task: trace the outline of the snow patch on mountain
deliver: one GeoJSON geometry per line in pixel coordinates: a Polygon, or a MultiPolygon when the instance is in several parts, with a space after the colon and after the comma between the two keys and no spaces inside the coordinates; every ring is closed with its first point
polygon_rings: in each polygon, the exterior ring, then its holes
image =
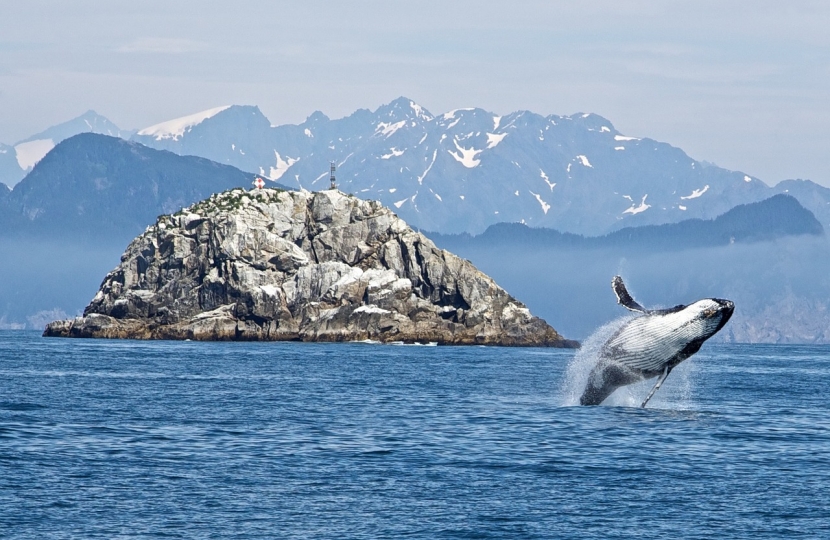
{"type": "Polygon", "coordinates": [[[380,156],[381,159],[387,160],[393,157],[397,157],[403,155],[405,152],[405,150],[398,150],[397,148],[393,147],[394,148],[390,148],[390,152],[391,153],[380,156]]]}
{"type": "Polygon", "coordinates": [[[50,151],[54,148],[55,144],[52,139],[40,139],[18,144],[14,147],[18,164],[24,171],[30,169],[46,155],[50,151]]]}
{"type": "Polygon", "coordinates": [[[458,108],[460,109],[455,109],[450,111],[443,114],[443,119],[446,120],[451,120],[455,118],[455,114],[460,111],[473,111],[476,109],[472,108],[458,108]]]}
{"type": "Polygon", "coordinates": [[[679,197],[683,200],[695,199],[703,195],[709,189],[709,185],[705,185],[704,188],[700,189],[693,190],[693,191],[690,195],[686,196],[679,197]]]}
{"type": "Polygon", "coordinates": [[[351,152],[341,161],[338,163],[337,164],[338,169],[340,167],[348,161],[354,154],[354,152],[351,152]]]}
{"type": "Polygon", "coordinates": [[[507,133],[499,134],[488,133],[487,134],[487,149],[491,149],[497,146],[507,135],[507,133]]]}
{"type": "Polygon", "coordinates": [[[593,168],[588,159],[585,155],[577,155],[575,159],[579,159],[582,165],[586,167],[593,168]]]}
{"type": "Polygon", "coordinates": [[[465,148],[459,145],[458,141],[454,139],[454,143],[458,151],[458,154],[448,149],[448,153],[455,159],[467,168],[473,168],[479,165],[481,161],[476,157],[484,150],[478,150],[473,147],[469,148],[465,148]]]}
{"type": "Polygon", "coordinates": [[[151,136],[157,141],[171,139],[175,141],[179,140],[185,133],[201,123],[230,108],[230,105],[211,109],[190,115],[167,121],[148,127],[138,131],[137,135],[144,136],[151,136]]]}
{"type": "Polygon", "coordinates": [[[752,178],[750,176],[746,175],[744,177],[744,181],[747,182],[751,182],[752,180],[752,178]]]}
{"type": "Polygon", "coordinates": [[[406,120],[402,120],[394,123],[379,122],[376,128],[375,133],[377,135],[383,136],[387,138],[406,125],[407,121],[406,120]]]}
{"type": "Polygon", "coordinates": [[[540,175],[541,177],[549,187],[550,191],[553,191],[553,189],[556,185],[556,183],[554,182],[550,182],[549,178],[546,174],[541,168],[540,170],[540,175]]]}
{"type": "Polygon", "coordinates": [[[424,179],[429,172],[433,166],[436,160],[437,156],[437,150],[434,150],[432,158],[432,160],[429,165],[423,173],[423,174],[419,175],[417,179],[419,185],[422,184],[424,179]]]}
{"type": "Polygon", "coordinates": [[[284,160],[278,151],[275,150],[276,163],[275,167],[270,167],[270,172],[267,176],[270,180],[275,181],[279,180],[291,166],[298,162],[301,158],[292,158],[287,156],[284,160]]]}
{"type": "Polygon", "coordinates": [[[432,115],[427,112],[424,108],[413,101],[409,100],[410,107],[414,112],[417,117],[427,121],[431,121],[433,119],[432,115]]]}
{"type": "MultiPolygon", "coordinates": [[[[623,210],[623,214],[628,213],[635,215],[645,211],[652,206],[645,203],[646,199],[648,195],[647,194],[643,196],[640,205],[636,206],[633,205],[629,208],[624,211],[623,210]]],[[[630,200],[630,197],[625,197],[630,200]]]]}
{"type": "Polygon", "coordinates": [[[531,195],[533,195],[539,203],[541,206],[544,214],[547,214],[548,210],[552,207],[541,198],[540,194],[535,193],[531,191],[530,190],[531,195]]]}

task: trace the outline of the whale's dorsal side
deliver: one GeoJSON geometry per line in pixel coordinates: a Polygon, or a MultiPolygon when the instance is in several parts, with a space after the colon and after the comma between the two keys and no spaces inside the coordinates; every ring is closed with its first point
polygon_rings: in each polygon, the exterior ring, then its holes
{"type": "Polygon", "coordinates": [[[671,308],[651,310],[646,311],[650,314],[659,315],[664,315],[678,312],[688,307],[688,305],[682,304],[675,306],[671,308]]]}
{"type": "Polygon", "coordinates": [[[643,313],[648,313],[647,310],[633,299],[627,290],[620,276],[614,276],[612,283],[612,288],[617,298],[618,303],[631,311],[643,313]]]}

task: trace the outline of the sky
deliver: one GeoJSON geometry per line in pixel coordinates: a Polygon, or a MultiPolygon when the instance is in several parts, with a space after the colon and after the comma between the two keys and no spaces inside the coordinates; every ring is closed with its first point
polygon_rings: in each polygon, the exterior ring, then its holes
{"type": "Polygon", "coordinates": [[[352,0],[348,2],[298,1],[176,1],[74,0],[70,2],[0,0],[0,142],[10,144],[93,109],[124,129],[136,129],[217,106],[233,104],[257,105],[273,124],[299,123],[317,109],[336,119],[361,108],[373,109],[404,95],[436,114],[463,107],[478,107],[500,114],[526,109],[543,115],[591,112],[604,116],[626,135],[655,138],[681,148],[692,157],[753,175],[772,185],[786,178],[807,178],[830,187],[830,1],[645,0],[568,2],[551,0],[401,1],[352,0]]]}

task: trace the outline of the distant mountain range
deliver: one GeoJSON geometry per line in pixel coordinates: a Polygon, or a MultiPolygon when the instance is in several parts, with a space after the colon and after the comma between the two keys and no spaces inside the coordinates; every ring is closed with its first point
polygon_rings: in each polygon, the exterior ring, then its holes
{"type": "Polygon", "coordinates": [[[129,138],[134,132],[122,130],[107,119],[91,110],[76,118],[49,128],[44,131],[22,140],[11,146],[0,144],[0,182],[12,187],[25,177],[28,172],[53,148],[60,142],[77,134],[89,132],[103,134],[115,137],[129,138]]]}
{"type": "Polygon", "coordinates": [[[255,172],[290,186],[320,190],[328,181],[328,162],[335,161],[340,188],[358,195],[381,200],[414,226],[443,233],[480,232],[496,222],[513,222],[587,235],[600,235],[625,227],[676,222],[691,218],[712,219],[737,205],[758,201],[791,188],[794,197],[815,200],[815,204],[803,203],[826,225],[830,225],[830,191],[810,182],[802,182],[798,188],[781,184],[772,189],[756,178],[692,159],[679,149],[651,139],[629,137],[617,131],[609,120],[593,114],[542,116],[525,110],[502,116],[480,109],[459,109],[435,116],[408,98],[400,98],[373,111],[359,110],[347,117],[333,121],[318,111],[300,125],[273,126],[257,107],[244,106],[221,107],[147,128],[133,135],[133,141],[182,154],[197,155],[255,172]]]}
{"type": "Polygon", "coordinates": [[[137,143],[109,136],[87,133],[66,139],[49,152],[11,192],[4,188],[0,192],[0,228],[6,235],[51,238],[81,238],[86,241],[100,239],[118,240],[122,247],[161,214],[174,212],[214,193],[236,187],[251,187],[255,175],[199,157],[182,156],[149,148],[137,143]]]}
{"type": "MultiPolygon", "coordinates": [[[[59,236],[80,234],[86,238],[118,237],[129,240],[160,214],[174,212],[213,193],[236,187],[250,187],[255,176],[228,165],[193,156],[181,156],[168,151],[152,149],[136,142],[88,132],[65,139],[40,161],[26,178],[11,191],[0,189],[0,225],[6,234],[59,236]]],[[[588,237],[546,228],[533,228],[521,223],[491,225],[482,235],[471,237],[467,232],[455,237],[437,230],[431,234],[439,243],[478,242],[487,244],[540,242],[551,245],[594,247],[648,245],[650,249],[672,249],[716,245],[751,239],[768,239],[786,235],[821,234],[821,223],[791,195],[780,194],[763,201],[736,206],[714,220],[689,219],[675,223],[624,228],[602,236],[588,237]]],[[[816,206],[822,205],[830,190],[805,181],[791,181],[785,184],[793,195],[800,195],[816,206]]]]}
{"type": "Polygon", "coordinates": [[[373,111],[361,110],[335,121],[318,112],[299,125],[272,126],[256,107],[225,107],[140,130],[133,139],[152,147],[200,156],[255,172],[282,183],[313,190],[325,186],[329,161],[337,163],[339,183],[344,190],[383,201],[416,227],[445,232],[478,232],[497,222],[517,222],[583,234],[602,234],[623,226],[673,222],[695,217],[713,217],[738,204],[769,197],[769,188],[757,179],[692,160],[680,150],[653,140],[623,136],[609,121],[597,115],[543,116],[522,110],[503,117],[481,109],[459,109],[436,116],[407,98],[400,98],[373,111]]]}
{"type": "MultiPolygon", "coordinates": [[[[481,235],[427,233],[441,246],[469,259],[548,320],[562,327],[566,335],[583,338],[599,325],[620,314],[607,287],[610,276],[620,272],[631,278],[632,286],[646,285],[651,298],[673,303],[700,295],[719,295],[735,299],[740,307],[725,338],[740,341],[830,341],[830,333],[822,331],[830,303],[830,249],[820,223],[790,195],[779,194],[762,201],[736,206],[713,220],[691,219],[676,223],[624,228],[602,236],[590,237],[517,223],[494,224],[481,235]],[[771,318],[769,304],[788,310],[788,317],[771,318]]],[[[0,327],[40,326],[48,320],[70,316],[87,304],[103,276],[115,265],[126,244],[160,214],[173,212],[212,193],[239,186],[250,187],[255,175],[198,157],[178,155],[109,136],[87,133],[62,141],[11,191],[0,187],[0,322],[0,327]]],[[[805,182],[790,182],[790,192],[817,197],[817,204],[823,201],[822,188],[805,182]]]]}
{"type": "Polygon", "coordinates": [[[779,194],[765,200],[738,206],[711,220],[691,219],[676,223],[625,228],[602,236],[590,237],[544,228],[532,228],[520,223],[502,223],[491,226],[481,234],[473,236],[467,233],[453,235],[425,232],[439,247],[452,251],[473,247],[484,247],[499,249],[508,247],[535,250],[539,248],[592,249],[616,249],[628,251],[677,251],[689,249],[723,246],[738,243],[769,241],[788,236],[812,235],[819,236],[825,232],[819,221],[793,197],[785,194],[779,194]]]}
{"type": "Polygon", "coordinates": [[[582,338],[621,313],[607,284],[612,275],[623,274],[639,298],[650,305],[669,305],[711,295],[735,299],[738,309],[722,339],[758,342],[830,342],[830,241],[820,232],[830,226],[830,190],[807,180],[787,180],[771,188],[754,178],[693,160],[677,149],[648,139],[634,139],[618,133],[609,122],[595,115],[541,116],[522,111],[501,118],[479,109],[452,111],[437,117],[403,97],[373,112],[364,109],[337,121],[316,112],[301,125],[273,127],[255,107],[222,107],[141,130],[133,135],[92,117],[46,131],[13,146],[0,146],[0,174],[4,163],[37,163],[12,190],[0,186],[0,327],[34,326],[73,314],[89,301],[102,277],[114,267],[127,242],[162,214],[176,211],[215,192],[239,186],[250,187],[256,173],[287,189],[328,187],[329,160],[337,162],[338,187],[361,197],[380,199],[410,223],[429,232],[437,244],[467,258],[570,337],[582,338]],[[122,138],[86,132],[58,141],[76,130],[109,130],[122,138]]]}
{"type": "MultiPolygon", "coordinates": [[[[502,116],[479,109],[459,109],[435,116],[413,101],[402,97],[373,111],[362,109],[344,118],[333,120],[317,111],[299,125],[274,126],[255,106],[225,106],[157,124],[133,133],[125,133],[101,117],[78,119],[28,139],[23,144],[52,140],[83,127],[117,134],[153,148],[211,159],[295,188],[320,189],[328,184],[329,162],[336,162],[339,188],[360,196],[380,200],[415,227],[443,233],[481,232],[494,223],[511,222],[593,236],[627,227],[678,222],[689,218],[711,219],[738,205],[766,199],[777,193],[789,193],[810,209],[824,226],[830,225],[830,190],[809,181],[785,181],[772,188],[756,178],[689,158],[682,150],[648,138],[641,139],[620,134],[608,119],[592,114],[542,116],[525,110],[502,116]]],[[[0,181],[4,178],[4,156],[17,155],[17,146],[0,148],[0,181]]]]}

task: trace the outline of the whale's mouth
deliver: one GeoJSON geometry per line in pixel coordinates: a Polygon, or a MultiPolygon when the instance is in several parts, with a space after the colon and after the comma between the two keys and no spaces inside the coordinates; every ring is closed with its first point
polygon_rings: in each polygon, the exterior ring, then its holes
{"type": "Polygon", "coordinates": [[[723,299],[714,299],[719,305],[722,312],[727,312],[731,314],[734,310],[734,304],[732,301],[723,299]]]}
{"type": "Polygon", "coordinates": [[[717,303],[719,307],[713,311],[721,314],[721,319],[718,325],[716,332],[720,330],[729,320],[733,314],[735,306],[733,302],[729,300],[721,299],[712,299],[717,303]]]}

